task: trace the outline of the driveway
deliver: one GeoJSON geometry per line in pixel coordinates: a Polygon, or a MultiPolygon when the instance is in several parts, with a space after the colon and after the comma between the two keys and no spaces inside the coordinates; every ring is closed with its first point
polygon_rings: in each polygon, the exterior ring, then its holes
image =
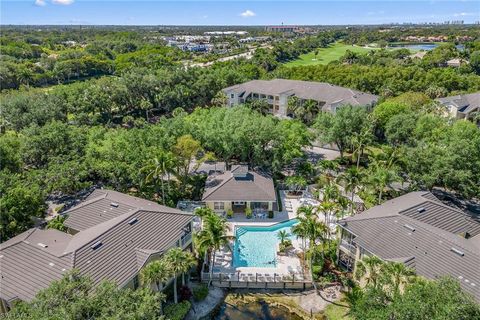
{"type": "Polygon", "coordinates": [[[340,152],[336,150],[329,149],[313,146],[315,147],[305,148],[304,150],[306,153],[309,160],[313,162],[317,162],[320,160],[334,160],[340,157],[340,152]]]}

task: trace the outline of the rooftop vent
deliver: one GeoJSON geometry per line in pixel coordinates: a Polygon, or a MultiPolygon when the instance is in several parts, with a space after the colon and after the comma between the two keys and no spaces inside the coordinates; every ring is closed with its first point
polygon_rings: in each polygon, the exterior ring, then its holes
{"type": "Polygon", "coordinates": [[[102,247],[102,243],[103,242],[99,241],[95,243],[90,247],[94,250],[95,250],[99,248],[101,245],[102,247]]]}
{"type": "Polygon", "coordinates": [[[471,234],[467,231],[463,232],[461,232],[460,235],[462,237],[466,239],[467,239],[471,238],[471,234]]]}
{"type": "Polygon", "coordinates": [[[115,207],[115,208],[119,206],[119,204],[115,202],[111,202],[110,206],[111,204],[111,207],[115,207]]]}
{"type": "Polygon", "coordinates": [[[416,210],[420,213],[426,212],[425,211],[427,210],[423,207],[421,207],[416,210]]]}
{"type": "Polygon", "coordinates": [[[50,261],[49,266],[52,266],[52,268],[55,264],[51,262],[50,261]]]}
{"type": "Polygon", "coordinates": [[[457,249],[453,247],[452,246],[451,251],[460,256],[464,256],[465,255],[464,252],[457,249]]]}
{"type": "Polygon", "coordinates": [[[43,243],[38,243],[39,246],[43,248],[47,248],[49,246],[43,243]]]}
{"type": "Polygon", "coordinates": [[[405,223],[404,227],[409,230],[413,232],[415,231],[415,228],[413,226],[406,224],[405,223]]]}
{"type": "Polygon", "coordinates": [[[130,225],[132,225],[136,223],[137,221],[138,223],[138,218],[135,217],[131,219],[128,223],[130,225]]]}

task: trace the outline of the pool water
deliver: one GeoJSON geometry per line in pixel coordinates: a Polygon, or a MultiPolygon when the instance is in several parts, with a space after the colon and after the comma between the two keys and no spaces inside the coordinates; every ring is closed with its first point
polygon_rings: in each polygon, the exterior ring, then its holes
{"type": "Polygon", "coordinates": [[[280,230],[284,230],[291,236],[288,238],[292,239],[291,231],[291,227],[299,222],[297,219],[293,219],[267,227],[251,226],[237,226],[235,230],[235,239],[233,259],[233,267],[257,267],[274,268],[277,266],[276,253],[278,243],[280,242],[277,235],[280,230]]]}

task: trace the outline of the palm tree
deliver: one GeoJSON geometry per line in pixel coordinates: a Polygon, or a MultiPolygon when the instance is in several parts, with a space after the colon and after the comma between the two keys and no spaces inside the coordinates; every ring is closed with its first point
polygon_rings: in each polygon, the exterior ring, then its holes
{"type": "Polygon", "coordinates": [[[302,248],[304,252],[303,255],[303,262],[305,266],[306,260],[306,244],[307,232],[305,226],[305,224],[299,223],[295,225],[294,225],[291,230],[292,234],[296,236],[297,238],[301,238],[302,242],[302,248]]]}
{"type": "Polygon", "coordinates": [[[286,240],[287,240],[290,235],[288,234],[286,230],[281,230],[277,233],[277,237],[280,241],[280,244],[283,245],[284,245],[286,240]]]}
{"type": "Polygon", "coordinates": [[[390,283],[393,287],[393,294],[396,295],[399,293],[401,287],[410,282],[415,275],[415,271],[412,269],[405,266],[405,264],[397,262],[390,262],[385,264],[383,270],[382,274],[386,283],[390,283]]]}
{"type": "MultiPolygon", "coordinates": [[[[155,285],[155,291],[160,292],[163,290],[163,284],[171,278],[172,274],[171,270],[169,266],[165,261],[166,260],[160,259],[162,260],[155,260],[147,264],[141,271],[140,276],[141,280],[144,285],[148,285],[150,288],[155,285]]],[[[162,302],[160,302],[160,309],[162,314],[162,302]]]]}
{"type": "Polygon", "coordinates": [[[153,182],[156,187],[158,185],[158,181],[160,181],[162,194],[162,203],[165,204],[165,199],[164,176],[171,173],[175,165],[175,156],[170,152],[166,152],[162,151],[145,166],[140,170],[146,173],[146,177],[145,179],[146,183],[151,183],[153,182]]]}
{"type": "Polygon", "coordinates": [[[318,102],[314,100],[302,100],[295,103],[297,104],[292,104],[292,110],[295,117],[295,118],[299,119],[308,125],[312,123],[312,122],[318,114],[319,110],[318,102]]]}
{"type": "Polygon", "coordinates": [[[345,190],[348,192],[351,192],[351,215],[354,215],[354,198],[355,192],[360,185],[362,181],[363,175],[362,171],[358,169],[355,167],[350,167],[338,177],[339,181],[344,183],[345,190]]]}
{"type": "Polygon", "coordinates": [[[197,261],[191,252],[185,251],[183,251],[184,255],[184,259],[180,262],[182,270],[183,268],[182,275],[182,286],[185,286],[186,284],[185,277],[185,273],[187,272],[193,267],[197,265],[197,261]]]}
{"type": "Polygon", "coordinates": [[[173,275],[174,279],[173,287],[174,289],[174,302],[178,304],[177,285],[177,278],[178,274],[187,272],[189,268],[195,264],[194,259],[191,253],[183,250],[179,247],[175,247],[167,251],[164,257],[166,263],[169,267],[173,275]]]}
{"type": "Polygon", "coordinates": [[[338,162],[330,160],[322,160],[318,162],[318,167],[321,172],[321,180],[324,180],[325,184],[329,184],[335,178],[336,172],[338,172],[339,165],[338,162]]]}
{"type": "Polygon", "coordinates": [[[308,251],[304,249],[304,263],[305,261],[305,256],[308,252],[309,258],[308,260],[309,264],[309,270],[311,279],[314,286],[312,264],[315,253],[315,248],[317,240],[324,241],[327,230],[326,226],[323,222],[319,221],[317,216],[314,211],[314,208],[310,206],[300,207],[297,211],[297,218],[299,221],[299,223],[292,227],[292,233],[300,237],[305,240],[309,240],[309,247],[308,251]]]}
{"type": "Polygon", "coordinates": [[[337,214],[339,210],[340,209],[338,204],[332,199],[331,199],[327,201],[322,201],[322,202],[318,208],[318,210],[322,212],[323,213],[325,218],[326,232],[326,238],[327,246],[329,247],[331,239],[330,230],[330,226],[332,222],[332,218],[337,215],[337,214]]]}
{"type": "Polygon", "coordinates": [[[366,285],[371,285],[375,288],[379,287],[378,286],[384,262],[379,258],[375,256],[366,257],[359,261],[356,268],[355,277],[358,281],[364,278],[366,285]]]}
{"type": "Polygon", "coordinates": [[[211,260],[210,270],[210,280],[213,276],[213,269],[215,262],[215,255],[216,251],[220,250],[223,246],[227,245],[233,237],[228,235],[229,227],[225,219],[219,216],[213,211],[209,209],[209,213],[206,214],[203,219],[203,226],[201,231],[196,235],[197,239],[197,244],[200,250],[211,253],[211,257],[209,261],[211,260]]]}
{"type": "Polygon", "coordinates": [[[383,190],[392,183],[401,180],[395,170],[384,167],[377,166],[375,167],[372,176],[371,174],[371,179],[374,184],[374,188],[378,191],[378,202],[380,205],[382,198],[383,190]]]}
{"type": "Polygon", "coordinates": [[[365,149],[368,145],[373,139],[373,135],[372,130],[371,121],[367,121],[367,125],[364,126],[361,131],[353,136],[351,141],[353,148],[353,153],[356,157],[356,168],[359,169],[360,163],[360,161],[365,149]]]}
{"type": "Polygon", "coordinates": [[[247,104],[251,109],[256,111],[262,114],[262,115],[266,115],[271,112],[271,108],[266,99],[258,99],[256,100],[252,100],[248,102],[247,103],[247,104]]]}

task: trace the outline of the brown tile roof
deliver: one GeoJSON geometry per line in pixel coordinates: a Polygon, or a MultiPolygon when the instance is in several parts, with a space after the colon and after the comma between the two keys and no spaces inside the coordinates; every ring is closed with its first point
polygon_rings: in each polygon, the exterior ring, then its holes
{"type": "Polygon", "coordinates": [[[238,166],[234,166],[231,170],[219,175],[215,175],[208,178],[202,201],[276,201],[276,196],[272,178],[266,174],[250,170],[244,171],[242,167],[238,166]],[[246,177],[235,177],[234,174],[240,173],[246,177]]]}
{"type": "Polygon", "coordinates": [[[467,227],[471,230],[477,230],[479,223],[474,220],[468,220],[468,216],[459,210],[446,206],[438,200],[433,200],[433,196],[429,193],[423,192],[414,192],[397,198],[352,217],[344,219],[340,224],[342,228],[346,229],[355,235],[354,243],[375,255],[386,260],[400,260],[415,268],[417,274],[430,278],[434,278],[444,275],[450,275],[459,280],[463,288],[480,300],[480,247],[473,241],[476,237],[468,239],[456,234],[467,227]],[[418,208],[425,208],[425,211],[419,212],[418,208]]]}
{"type": "MultiPolygon", "coordinates": [[[[89,276],[97,283],[104,279],[112,280],[121,286],[134,277],[151,254],[162,252],[174,244],[186,232],[182,229],[191,222],[193,216],[177,210],[155,204],[150,206],[153,210],[135,209],[79,232],[73,236],[56,230],[49,230],[31,229],[11,239],[0,246],[0,297],[8,301],[15,299],[28,300],[32,299],[39,290],[48,287],[51,281],[60,279],[63,273],[73,268],[79,269],[81,273],[89,276]]],[[[138,200],[132,196],[115,194],[112,198],[122,204],[146,204],[145,200],[138,200]]],[[[83,208],[95,205],[96,201],[91,201],[87,198],[86,202],[79,206],[83,208]]],[[[94,193],[93,198],[105,191],[94,193]]]]}
{"type": "Polygon", "coordinates": [[[86,199],[86,201],[65,212],[68,216],[64,224],[71,229],[79,231],[84,230],[129,212],[142,209],[149,210],[160,210],[163,212],[177,212],[175,209],[163,206],[157,203],[111,190],[101,189],[95,189],[86,199]]]}
{"type": "Polygon", "coordinates": [[[480,108],[480,92],[475,92],[477,93],[465,94],[459,95],[446,97],[437,99],[441,104],[446,105],[450,105],[456,108],[459,112],[464,113],[468,113],[477,108],[480,108]]]}
{"type": "Polygon", "coordinates": [[[307,81],[279,79],[271,80],[254,80],[222,89],[226,92],[234,91],[239,94],[246,96],[253,92],[268,95],[279,95],[283,93],[291,94],[303,99],[312,99],[318,101],[325,101],[327,106],[332,105],[343,105],[347,104],[356,105],[370,105],[374,103],[378,100],[378,96],[372,94],[366,93],[348,88],[338,86],[327,83],[307,81]]]}

